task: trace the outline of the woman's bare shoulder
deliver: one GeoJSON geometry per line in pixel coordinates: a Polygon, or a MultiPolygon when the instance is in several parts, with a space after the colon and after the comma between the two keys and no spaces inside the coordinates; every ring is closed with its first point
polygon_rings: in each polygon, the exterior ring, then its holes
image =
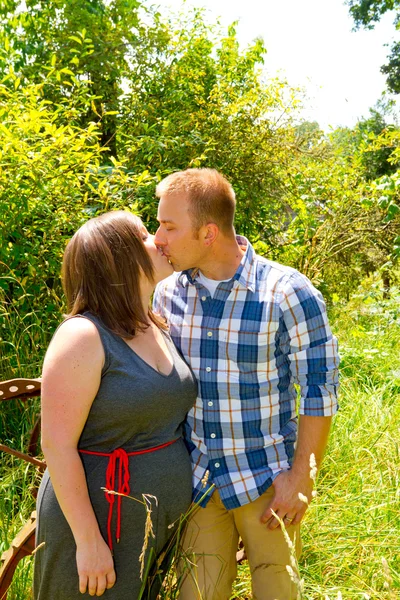
{"type": "Polygon", "coordinates": [[[64,356],[65,357],[78,354],[82,357],[86,356],[89,360],[92,355],[93,359],[99,358],[104,359],[104,352],[99,333],[95,324],[90,320],[86,318],[76,316],[65,320],[59,327],[54,335],[47,352],[46,358],[64,356]]]}

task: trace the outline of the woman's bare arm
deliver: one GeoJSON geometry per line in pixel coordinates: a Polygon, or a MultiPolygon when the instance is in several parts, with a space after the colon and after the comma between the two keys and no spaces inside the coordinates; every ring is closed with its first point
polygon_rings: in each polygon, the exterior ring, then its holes
{"type": "Polygon", "coordinates": [[[100,338],[95,325],[87,319],[75,318],[67,321],[59,328],[50,345],[44,361],[42,380],[42,447],[47,463],[52,483],[60,506],[71,528],[77,547],[77,558],[80,590],[83,594],[88,589],[90,595],[100,595],[115,583],[115,575],[111,553],[102,536],[90,501],[83,467],[77,448],[78,442],[100,384],[102,367],[104,363],[104,352],[100,338]]]}

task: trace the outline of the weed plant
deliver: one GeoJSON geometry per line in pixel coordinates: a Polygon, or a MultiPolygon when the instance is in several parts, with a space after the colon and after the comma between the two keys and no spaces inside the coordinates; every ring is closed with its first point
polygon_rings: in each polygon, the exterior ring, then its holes
{"type": "MultiPolygon", "coordinates": [[[[301,597],[305,600],[348,600],[363,599],[380,600],[400,598],[400,430],[400,289],[393,289],[390,299],[383,300],[381,289],[371,281],[348,304],[336,303],[331,310],[331,323],[340,343],[341,359],[341,380],[340,409],[334,420],[331,437],[317,485],[318,494],[306,514],[303,526],[303,553],[300,562],[300,576],[305,581],[301,597]]],[[[37,376],[49,335],[47,329],[35,321],[35,315],[21,317],[2,305],[0,316],[9,330],[5,353],[0,357],[1,379],[22,375],[37,376]]],[[[0,488],[0,552],[6,549],[35,506],[29,489],[38,481],[34,468],[20,463],[17,459],[2,456],[0,488]]],[[[37,406],[19,403],[1,406],[1,441],[22,450],[37,406]]],[[[28,558],[21,564],[7,600],[29,600],[31,591],[32,559],[28,558]]],[[[245,563],[239,566],[233,597],[242,600],[251,599],[249,566],[245,563]]],[[[177,597],[172,578],[164,589],[163,600],[177,597]]]]}
{"type": "Polygon", "coordinates": [[[305,598],[336,597],[339,591],[344,598],[365,598],[378,599],[400,597],[400,511],[399,460],[400,436],[400,290],[393,290],[391,299],[382,300],[381,290],[372,284],[367,294],[364,290],[345,305],[337,305],[332,312],[332,321],[340,342],[341,354],[341,380],[340,409],[334,421],[332,434],[318,483],[318,497],[307,513],[304,525],[304,549],[302,563],[302,575],[305,580],[305,598]]]}

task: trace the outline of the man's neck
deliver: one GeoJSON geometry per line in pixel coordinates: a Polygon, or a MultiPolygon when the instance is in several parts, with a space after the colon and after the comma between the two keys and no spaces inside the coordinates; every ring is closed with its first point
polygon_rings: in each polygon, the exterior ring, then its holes
{"type": "Polygon", "coordinates": [[[210,279],[220,281],[227,280],[233,277],[239,266],[246,251],[246,249],[240,246],[235,238],[231,239],[224,238],[217,241],[210,250],[210,254],[198,267],[204,276],[210,279]]]}

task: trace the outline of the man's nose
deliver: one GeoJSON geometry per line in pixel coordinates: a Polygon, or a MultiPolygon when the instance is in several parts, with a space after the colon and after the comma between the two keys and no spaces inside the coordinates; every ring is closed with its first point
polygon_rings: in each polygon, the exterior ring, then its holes
{"type": "Polygon", "coordinates": [[[159,227],[155,233],[154,236],[154,241],[155,245],[160,246],[165,246],[166,244],[166,242],[161,233],[161,227],[159,227]]]}

